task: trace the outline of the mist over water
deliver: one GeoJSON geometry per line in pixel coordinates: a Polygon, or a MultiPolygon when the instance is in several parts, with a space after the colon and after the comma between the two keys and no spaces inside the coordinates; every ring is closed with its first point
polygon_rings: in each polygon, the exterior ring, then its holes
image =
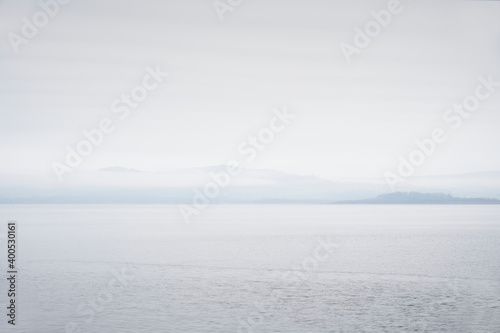
{"type": "Polygon", "coordinates": [[[289,0],[284,1],[248,0],[140,0],[0,0],[0,165],[0,319],[0,332],[45,333],[226,333],[290,333],[401,332],[500,333],[500,156],[498,152],[500,113],[500,1],[400,0],[373,1],[289,0]]]}
{"type": "Polygon", "coordinates": [[[19,266],[18,325],[11,331],[18,332],[407,332],[500,332],[500,265],[498,261],[500,246],[500,206],[443,206],[241,205],[214,205],[190,224],[183,223],[176,206],[149,205],[11,206],[2,206],[0,213],[2,219],[18,220],[19,266]]]}

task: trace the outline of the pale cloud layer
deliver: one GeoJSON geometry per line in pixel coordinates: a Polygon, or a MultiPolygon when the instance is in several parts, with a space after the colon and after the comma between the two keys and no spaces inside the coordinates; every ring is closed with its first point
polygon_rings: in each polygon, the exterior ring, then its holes
{"type": "MultiPolygon", "coordinates": [[[[159,170],[223,164],[236,157],[238,144],[266,125],[275,107],[287,106],[298,117],[250,166],[258,168],[274,169],[303,174],[313,174],[332,179],[344,177],[378,177],[397,166],[398,156],[408,154],[414,147],[414,140],[428,137],[435,127],[445,127],[441,116],[447,109],[473,93],[480,76],[492,75],[500,82],[500,1],[402,1],[403,9],[372,43],[348,64],[339,46],[343,42],[353,43],[355,26],[363,27],[371,18],[370,11],[386,9],[388,1],[286,1],[246,0],[221,22],[210,1],[120,1],[74,0],[60,8],[60,12],[16,54],[7,39],[7,32],[21,33],[22,16],[30,17],[41,8],[36,1],[5,0],[0,5],[0,66],[0,173],[41,173],[53,179],[51,162],[64,160],[66,145],[74,145],[82,138],[81,131],[95,127],[103,117],[118,118],[109,110],[112,102],[141,82],[146,66],[159,65],[171,75],[127,119],[117,123],[117,127],[81,166],[82,171],[117,165],[145,170],[159,170]]],[[[497,146],[500,141],[500,89],[455,131],[450,131],[448,141],[418,170],[418,174],[446,174],[500,169],[500,157],[497,146]]]]}

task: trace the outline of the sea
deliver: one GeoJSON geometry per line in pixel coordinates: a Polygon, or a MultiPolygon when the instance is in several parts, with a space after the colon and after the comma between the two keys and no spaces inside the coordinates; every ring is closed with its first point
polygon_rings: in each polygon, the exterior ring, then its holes
{"type": "Polygon", "coordinates": [[[403,332],[500,332],[500,205],[211,205],[202,209],[188,221],[184,220],[177,205],[0,205],[0,332],[58,333],[79,332],[105,333],[134,332],[237,333],[260,332],[280,333],[403,332]],[[14,260],[9,262],[7,243],[15,237],[15,245],[14,260]],[[9,236],[8,221],[15,221],[15,236],[9,236]],[[9,307],[13,298],[15,306],[13,322],[9,307]]]}

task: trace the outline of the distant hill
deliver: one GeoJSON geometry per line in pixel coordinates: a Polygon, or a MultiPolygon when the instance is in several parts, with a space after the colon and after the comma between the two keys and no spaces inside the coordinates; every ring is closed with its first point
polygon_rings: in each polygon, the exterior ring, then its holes
{"type": "MultiPolygon", "coordinates": [[[[231,177],[229,185],[221,189],[219,194],[210,199],[210,203],[221,204],[325,204],[338,203],[405,204],[409,203],[498,204],[496,200],[483,198],[493,198],[500,199],[500,172],[496,171],[457,175],[414,177],[401,184],[394,190],[390,190],[384,179],[323,179],[314,175],[300,175],[275,170],[246,168],[238,175],[231,177]],[[389,191],[400,193],[383,194],[389,191]]],[[[216,182],[225,182],[227,177],[219,175],[226,173],[226,165],[148,171],[119,166],[113,166],[96,170],[87,170],[71,173],[63,183],[58,183],[55,176],[49,175],[0,174],[0,204],[182,204],[190,204],[199,199],[197,193],[204,192],[207,185],[216,182]]]]}
{"type": "Polygon", "coordinates": [[[409,192],[395,192],[393,193],[383,194],[374,198],[358,200],[342,201],[334,202],[338,204],[500,204],[500,200],[488,198],[460,198],[454,197],[449,194],[441,193],[431,193],[409,192]]]}

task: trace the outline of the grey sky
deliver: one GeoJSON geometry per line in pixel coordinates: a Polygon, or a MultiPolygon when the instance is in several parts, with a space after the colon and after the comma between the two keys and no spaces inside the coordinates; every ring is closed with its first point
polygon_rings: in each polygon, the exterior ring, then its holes
{"type": "MultiPolygon", "coordinates": [[[[20,33],[23,15],[29,17],[41,9],[36,1],[5,0],[0,5],[0,69],[0,173],[34,173],[53,178],[51,162],[64,159],[66,145],[74,145],[82,138],[81,130],[94,128],[104,116],[117,117],[110,110],[111,102],[141,82],[146,66],[160,65],[171,76],[125,119],[84,162],[79,169],[89,170],[116,165],[147,170],[154,170],[222,164],[235,157],[238,143],[266,126],[274,107],[286,106],[298,117],[250,166],[314,175],[332,179],[343,177],[378,177],[397,166],[399,155],[406,155],[414,149],[413,140],[427,138],[434,127],[444,127],[442,117],[445,110],[474,92],[478,77],[492,74],[500,82],[500,2],[400,1],[405,9],[348,65],[339,47],[340,42],[352,43],[356,26],[362,27],[371,20],[370,11],[386,9],[388,1],[292,1],[246,0],[220,21],[210,1],[130,1],[72,0],[16,54],[7,39],[8,31],[20,33]]],[[[500,157],[497,146],[500,141],[500,90],[455,131],[451,131],[448,141],[418,170],[418,174],[444,174],[500,169],[500,157]]]]}

